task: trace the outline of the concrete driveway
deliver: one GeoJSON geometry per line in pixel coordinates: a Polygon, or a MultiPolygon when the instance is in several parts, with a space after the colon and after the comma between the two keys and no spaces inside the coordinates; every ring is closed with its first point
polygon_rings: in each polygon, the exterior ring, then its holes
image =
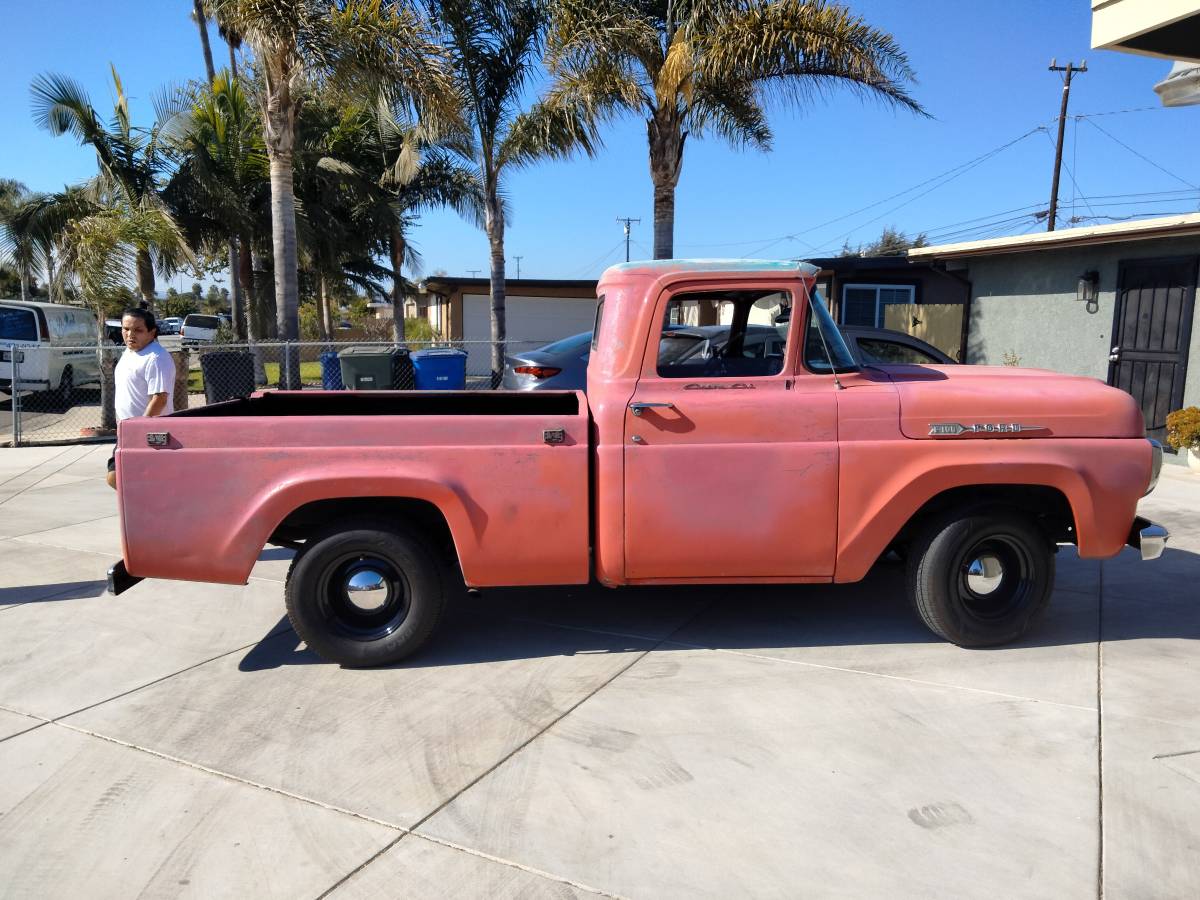
{"type": "Polygon", "coordinates": [[[1141,563],[1132,551],[1102,564],[1060,553],[1058,589],[1044,627],[1018,647],[968,652],[931,638],[906,608],[899,568],[882,566],[860,585],[842,587],[496,591],[456,605],[435,647],[408,666],[352,672],[321,663],[298,643],[283,617],[282,589],[289,553],[268,549],[244,588],[147,581],[117,599],[103,594],[105,569],[120,554],[115,498],[101,479],[108,446],[0,450],[0,895],[18,897],[130,896],[379,897],[1030,897],[1200,897],[1200,477],[1171,466],[1144,511],[1172,529],[1172,546],[1157,563],[1141,563]]]}

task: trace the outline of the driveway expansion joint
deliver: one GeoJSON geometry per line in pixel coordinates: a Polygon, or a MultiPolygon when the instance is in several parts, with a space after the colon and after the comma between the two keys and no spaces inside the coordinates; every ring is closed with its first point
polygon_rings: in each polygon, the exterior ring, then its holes
{"type": "MultiPolygon", "coordinates": [[[[659,639],[637,638],[645,643],[652,644],[646,649],[635,653],[634,658],[533,734],[440,803],[411,826],[409,833],[432,840],[432,836],[425,833],[418,833],[418,829],[468,791],[519,754],[569,715],[636,665],[648,655],[669,642],[669,637],[684,628],[709,609],[716,601],[711,601],[698,609],[672,630],[666,637],[659,639]]],[[[361,865],[325,890],[316,900],[322,900],[331,895],[357,873],[363,870],[379,859],[406,835],[400,835],[396,840],[364,861],[361,865]]],[[[591,893],[609,897],[619,896],[586,886],[578,885],[591,893]]],[[[589,630],[568,626],[557,626],[572,630],[589,630]]],[[[434,841],[442,844],[441,838],[434,841]]]]}

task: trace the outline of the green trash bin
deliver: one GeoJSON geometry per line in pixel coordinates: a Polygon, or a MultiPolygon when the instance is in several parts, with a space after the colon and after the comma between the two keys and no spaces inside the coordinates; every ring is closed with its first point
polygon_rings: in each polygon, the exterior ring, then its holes
{"type": "Polygon", "coordinates": [[[359,346],[340,351],[338,357],[343,383],[348,390],[382,390],[411,389],[413,382],[412,365],[407,348],[359,346]]]}

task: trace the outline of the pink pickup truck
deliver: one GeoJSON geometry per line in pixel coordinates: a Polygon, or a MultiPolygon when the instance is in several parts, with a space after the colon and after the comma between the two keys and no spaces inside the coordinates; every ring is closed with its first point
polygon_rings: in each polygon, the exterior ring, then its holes
{"type": "Polygon", "coordinates": [[[1142,415],[1131,396],[1094,380],[1027,369],[855,364],[814,287],[815,268],[797,263],[676,260],[615,266],[602,277],[586,396],[578,392],[268,392],[158,418],[122,421],[116,453],[124,556],[109,574],[114,594],[147,577],[244,584],[266,543],[297,550],[286,585],[286,608],[296,632],[322,657],[347,666],[385,665],[410,655],[428,641],[454,588],[585,583],[594,578],[608,586],[663,584],[842,583],[859,580],[889,550],[907,559],[909,599],[930,630],[964,647],[994,645],[1017,639],[1039,619],[1052,594],[1057,546],[1074,543],[1083,558],[1109,558],[1130,543],[1148,560],[1162,553],[1168,532],[1135,515],[1138,499],[1155,487],[1162,448],[1145,438],[1142,415]]]}

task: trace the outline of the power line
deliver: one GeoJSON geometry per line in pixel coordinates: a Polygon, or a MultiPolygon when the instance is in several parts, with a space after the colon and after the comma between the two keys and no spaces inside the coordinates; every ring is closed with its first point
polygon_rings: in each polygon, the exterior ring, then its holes
{"type": "Polygon", "coordinates": [[[640,224],[640,218],[621,217],[617,217],[616,222],[624,224],[624,234],[626,254],[626,262],[630,261],[630,255],[629,250],[631,234],[631,223],[636,223],[640,224]]]}
{"type": "Polygon", "coordinates": [[[594,271],[598,265],[608,259],[615,251],[619,249],[624,241],[623,237],[597,258],[578,269],[574,270],[571,277],[578,277],[587,273],[594,271]]]}
{"type": "Polygon", "coordinates": [[[909,200],[877,218],[861,224],[846,234],[845,238],[859,228],[885,217],[896,210],[942,186],[1012,146],[1024,140],[1036,132],[1045,130],[1045,125],[1039,125],[1018,137],[979,156],[909,188],[844,215],[796,233],[798,235],[805,234],[844,220],[889,202],[935,182],[941,183],[909,200]]]}
{"type": "Polygon", "coordinates": [[[1192,183],[1161,166],[1120,140],[1096,123],[1088,119],[1088,123],[1105,135],[1128,151],[1164,173],[1193,189],[1200,190],[1200,186],[1192,183]]]}
{"type": "Polygon", "coordinates": [[[1059,183],[1066,118],[1072,81],[1075,74],[1087,72],[1086,61],[1076,68],[1071,61],[1064,67],[1058,66],[1053,58],[1048,70],[1064,73],[1061,109],[1058,119],[1056,150],[1049,208],[1047,219],[1047,231],[1052,231],[1056,228],[1059,183]]]}
{"type": "MultiPolygon", "coordinates": [[[[1067,169],[1068,175],[1072,183],[1074,190],[1078,192],[1085,205],[1094,214],[1087,197],[1083,195],[1081,189],[1076,181],[1072,168],[1063,164],[1063,167],[1067,169]]],[[[1056,205],[1052,205],[1050,215],[1056,215],[1056,205]]],[[[1058,147],[1058,154],[1061,155],[1061,147],[1058,147]]],[[[1048,133],[1046,138],[1050,139],[1048,133]]],[[[1047,230],[1054,230],[1052,227],[1047,230]]]]}
{"type": "Polygon", "coordinates": [[[1162,111],[1167,108],[1160,105],[1158,106],[1149,106],[1084,114],[1075,114],[1070,118],[1084,119],[1131,113],[1137,113],[1149,111],[1162,111]]]}

